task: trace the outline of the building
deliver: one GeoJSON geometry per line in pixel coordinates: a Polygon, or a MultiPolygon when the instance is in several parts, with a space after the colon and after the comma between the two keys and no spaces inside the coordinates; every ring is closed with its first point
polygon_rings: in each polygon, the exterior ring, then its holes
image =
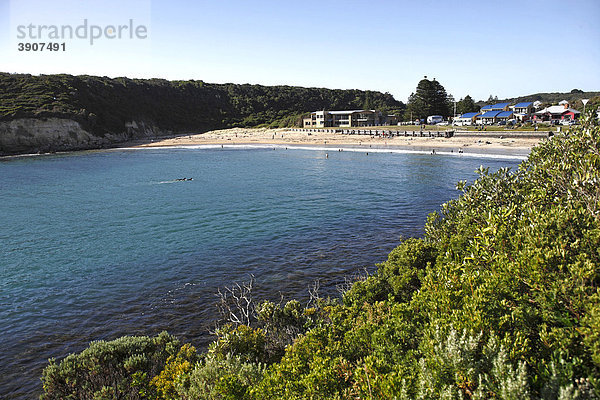
{"type": "Polygon", "coordinates": [[[477,123],[483,125],[489,125],[493,124],[498,121],[497,120],[497,115],[504,111],[498,110],[494,110],[496,111],[489,111],[485,112],[482,114],[477,116],[476,119],[477,123]]]}
{"type": "Polygon", "coordinates": [[[477,116],[481,115],[480,114],[479,112],[471,112],[469,113],[465,113],[461,115],[458,117],[454,118],[453,123],[453,125],[460,126],[467,126],[474,125],[476,121],[477,116]]]}
{"type": "Polygon", "coordinates": [[[510,107],[514,113],[514,118],[522,122],[528,121],[532,116],[534,109],[534,103],[530,102],[522,102],[510,107]]]}
{"type": "Polygon", "coordinates": [[[547,107],[539,111],[534,114],[534,122],[549,122],[553,124],[558,123],[562,121],[574,120],[579,118],[580,112],[574,109],[569,108],[568,103],[563,105],[558,105],[547,107]]]}
{"type": "Polygon", "coordinates": [[[505,124],[508,120],[514,119],[514,115],[513,111],[500,111],[496,116],[496,122],[499,122],[504,121],[505,124]]]}
{"type": "Polygon", "coordinates": [[[335,111],[328,111],[324,110],[312,112],[309,117],[303,118],[303,126],[306,128],[343,127],[357,127],[374,126],[392,124],[397,124],[398,120],[396,116],[392,115],[385,117],[380,111],[374,110],[357,110],[335,111]]]}
{"type": "Polygon", "coordinates": [[[484,113],[492,111],[509,111],[509,107],[510,103],[496,103],[498,104],[490,105],[486,105],[481,108],[481,113],[484,113]]]}

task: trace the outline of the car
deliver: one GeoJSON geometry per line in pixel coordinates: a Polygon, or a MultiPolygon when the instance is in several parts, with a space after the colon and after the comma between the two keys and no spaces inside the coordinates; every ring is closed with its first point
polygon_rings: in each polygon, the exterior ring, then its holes
{"type": "Polygon", "coordinates": [[[443,121],[436,124],[437,125],[442,126],[446,126],[449,125],[448,121],[443,121]]]}
{"type": "Polygon", "coordinates": [[[560,124],[563,125],[571,126],[577,124],[577,121],[570,119],[565,119],[560,121],[560,124]]]}
{"type": "Polygon", "coordinates": [[[497,125],[500,126],[506,125],[507,122],[504,120],[500,120],[502,121],[498,121],[497,125]]]}

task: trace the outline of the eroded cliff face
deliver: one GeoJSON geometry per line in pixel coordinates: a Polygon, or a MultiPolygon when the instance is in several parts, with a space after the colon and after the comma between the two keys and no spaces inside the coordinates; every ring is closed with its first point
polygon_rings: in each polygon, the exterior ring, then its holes
{"type": "Polygon", "coordinates": [[[132,121],[125,124],[122,133],[114,134],[107,134],[101,137],[94,135],[86,130],[77,122],[69,119],[51,118],[40,119],[30,118],[0,122],[0,155],[28,154],[103,148],[112,146],[129,140],[149,138],[167,134],[170,132],[162,132],[154,127],[141,122],[132,121]]]}

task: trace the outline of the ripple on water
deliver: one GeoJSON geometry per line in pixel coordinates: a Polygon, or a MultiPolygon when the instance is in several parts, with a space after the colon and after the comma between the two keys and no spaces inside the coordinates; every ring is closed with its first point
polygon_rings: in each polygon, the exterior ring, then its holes
{"type": "Polygon", "coordinates": [[[153,335],[165,330],[201,347],[207,345],[216,314],[215,295],[218,288],[256,276],[256,296],[278,300],[280,295],[307,300],[307,287],[318,279],[324,294],[334,294],[344,278],[385,259],[401,237],[422,235],[426,215],[457,194],[453,187],[458,180],[475,178],[474,170],[483,164],[493,169],[516,165],[516,160],[466,158],[381,152],[367,158],[361,152],[336,152],[325,159],[323,150],[267,151],[263,149],[155,149],[144,151],[112,151],[14,159],[0,163],[2,178],[0,240],[0,323],[0,395],[17,399],[33,398],[41,390],[39,377],[47,359],[82,350],[92,340],[115,338],[126,334],[153,335]],[[180,177],[193,177],[194,181],[172,182],[180,177]]]}

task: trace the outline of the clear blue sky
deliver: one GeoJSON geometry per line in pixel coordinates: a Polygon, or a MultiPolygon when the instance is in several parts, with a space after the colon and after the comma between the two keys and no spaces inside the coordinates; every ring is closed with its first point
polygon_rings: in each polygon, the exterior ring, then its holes
{"type": "Polygon", "coordinates": [[[369,89],[392,93],[397,99],[405,101],[423,76],[434,77],[457,99],[469,94],[477,100],[486,99],[491,94],[503,98],[542,92],[569,91],[574,88],[600,91],[600,0],[497,1],[362,1],[355,0],[333,1],[251,1],[113,0],[98,2],[75,0],[0,0],[0,71],[30,73],[66,73],[145,78],[194,79],[210,82],[256,83],[268,85],[283,84],[315,87],[369,89]],[[123,23],[131,19],[149,28],[146,40],[102,40],[91,46],[84,40],[68,40],[65,53],[18,53],[17,24],[79,24],[85,19],[103,26],[123,23]]]}

